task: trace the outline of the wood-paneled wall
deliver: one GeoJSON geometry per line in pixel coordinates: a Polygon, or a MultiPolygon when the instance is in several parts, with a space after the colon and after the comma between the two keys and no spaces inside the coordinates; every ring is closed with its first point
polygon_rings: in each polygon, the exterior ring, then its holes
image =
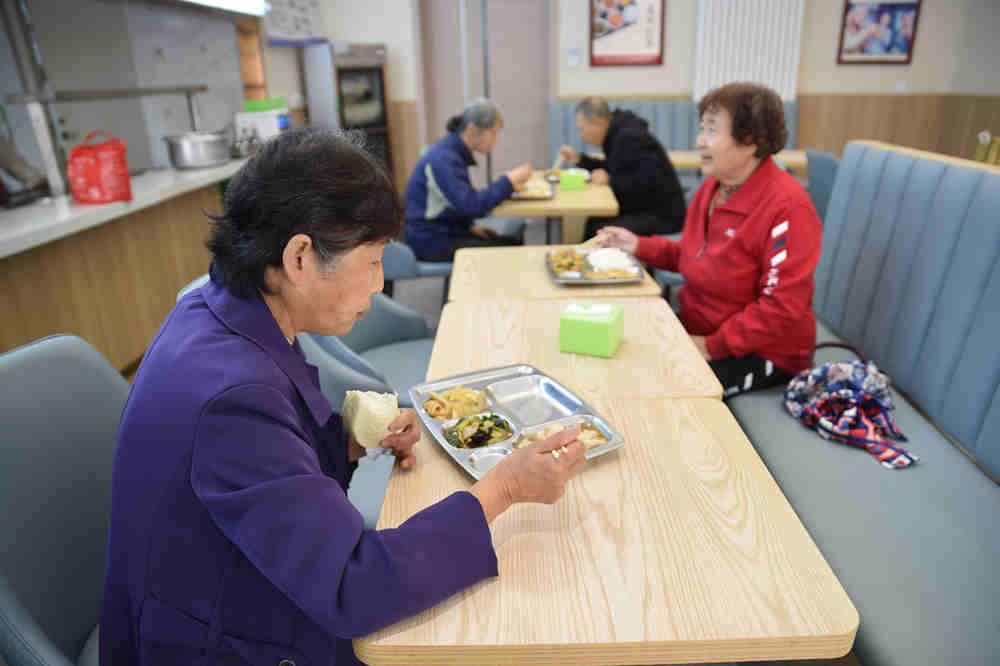
{"type": "Polygon", "coordinates": [[[0,259],[0,308],[5,322],[0,329],[0,352],[55,333],[74,333],[92,344],[120,371],[139,360],[172,306],[181,287],[208,270],[209,254],[204,244],[209,231],[209,221],[201,211],[216,212],[221,210],[219,186],[212,185],[39,247],[0,259]]]}
{"type": "Polygon", "coordinates": [[[418,126],[418,113],[416,101],[410,100],[390,101],[389,112],[389,138],[392,155],[392,173],[397,190],[402,197],[405,191],[406,185],[414,167],[419,159],[420,144],[418,126]]]}
{"type": "Polygon", "coordinates": [[[855,94],[810,94],[799,96],[798,146],[826,151],[840,155],[847,141],[854,139],[878,140],[968,159],[972,157],[977,133],[985,128],[1000,135],[1000,96],[986,96],[943,94],[911,94],[889,95],[855,94]]]}

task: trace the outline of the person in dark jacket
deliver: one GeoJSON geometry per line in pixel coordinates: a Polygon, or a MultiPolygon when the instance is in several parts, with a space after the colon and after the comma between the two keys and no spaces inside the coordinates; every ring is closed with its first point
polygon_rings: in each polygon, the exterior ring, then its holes
{"type": "Polygon", "coordinates": [[[649,131],[647,121],[626,110],[610,110],[606,101],[598,96],[581,100],[576,109],[576,124],[582,138],[588,144],[602,147],[605,159],[597,159],[579,153],[570,146],[560,147],[560,155],[563,160],[592,171],[592,183],[610,185],[619,203],[620,213],[617,218],[588,218],[584,238],[592,238],[600,228],[610,225],[622,227],[642,235],[674,233],[683,229],[686,210],[684,194],[675,170],[662,146],[649,131]]]}
{"type": "Polygon", "coordinates": [[[406,240],[418,258],[425,261],[452,261],[456,250],[463,247],[485,247],[523,244],[520,236],[502,236],[488,225],[489,219],[479,221],[532,176],[531,164],[523,164],[502,175],[485,190],[476,190],[471,183],[468,170],[475,162],[472,153],[488,154],[495,146],[503,126],[503,117],[492,102],[484,98],[478,98],[468,105],[463,112],[451,118],[446,125],[447,134],[433,145],[421,158],[415,167],[406,189],[406,240]]]}
{"type": "MultiPolygon", "coordinates": [[[[369,530],[345,493],[363,450],[321,391],[318,371],[304,356],[297,334],[344,335],[369,309],[371,296],[383,288],[381,257],[386,244],[401,231],[401,203],[383,166],[352,139],[332,130],[297,129],[282,134],[263,145],[233,178],[210,239],[210,282],[184,296],[167,317],[144,356],[122,414],[112,476],[110,529],[99,641],[101,666],[360,665],[350,642],[430,607],[468,586],[499,574],[489,524],[515,502],[555,502],[586,461],[578,427],[512,453],[476,483],[420,510],[393,530],[369,530]]],[[[385,432],[382,445],[392,450],[403,470],[413,467],[420,428],[414,410],[405,408],[385,432]]]]}

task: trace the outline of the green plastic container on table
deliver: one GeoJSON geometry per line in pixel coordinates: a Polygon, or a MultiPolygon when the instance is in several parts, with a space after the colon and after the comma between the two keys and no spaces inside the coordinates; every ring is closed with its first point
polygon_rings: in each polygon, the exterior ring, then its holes
{"type": "Polygon", "coordinates": [[[584,169],[572,168],[564,170],[560,173],[560,187],[564,190],[579,190],[584,188],[586,176],[586,172],[584,169]]]}
{"type": "Polygon", "coordinates": [[[571,302],[565,308],[560,318],[559,342],[560,351],[609,358],[614,356],[623,340],[624,330],[624,309],[622,305],[607,303],[571,302]]]}
{"type": "Polygon", "coordinates": [[[256,100],[245,99],[243,103],[245,112],[267,111],[281,108],[286,106],[286,97],[275,97],[277,98],[255,99],[256,100]]]}

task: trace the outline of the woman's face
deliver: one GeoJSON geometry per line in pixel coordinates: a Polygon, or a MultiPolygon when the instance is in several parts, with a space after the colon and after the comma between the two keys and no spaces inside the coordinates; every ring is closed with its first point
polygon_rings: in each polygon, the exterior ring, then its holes
{"type": "Polygon", "coordinates": [[[473,150],[482,154],[488,154],[494,149],[497,143],[503,127],[501,122],[497,120],[492,127],[481,131],[472,124],[468,125],[473,129],[473,150]]]}
{"type": "Polygon", "coordinates": [[[364,315],[371,307],[371,296],[383,289],[382,254],[387,243],[383,242],[362,245],[342,255],[331,270],[321,264],[313,250],[307,254],[313,258],[307,267],[300,300],[304,314],[299,329],[323,335],[342,335],[348,332],[364,315]]]}
{"type": "Polygon", "coordinates": [[[744,174],[755,160],[756,147],[752,142],[748,145],[736,141],[732,135],[732,117],[727,109],[720,107],[706,109],[702,116],[696,141],[696,147],[700,152],[702,160],[702,173],[726,183],[744,174]]]}

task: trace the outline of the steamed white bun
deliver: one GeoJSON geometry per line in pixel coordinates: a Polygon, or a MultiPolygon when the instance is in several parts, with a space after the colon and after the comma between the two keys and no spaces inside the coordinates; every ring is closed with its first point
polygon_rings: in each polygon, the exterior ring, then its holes
{"type": "Polygon", "coordinates": [[[366,448],[377,447],[390,433],[388,425],[400,415],[396,394],[379,393],[372,391],[347,391],[342,409],[342,416],[348,430],[360,445],[366,448]]]}

